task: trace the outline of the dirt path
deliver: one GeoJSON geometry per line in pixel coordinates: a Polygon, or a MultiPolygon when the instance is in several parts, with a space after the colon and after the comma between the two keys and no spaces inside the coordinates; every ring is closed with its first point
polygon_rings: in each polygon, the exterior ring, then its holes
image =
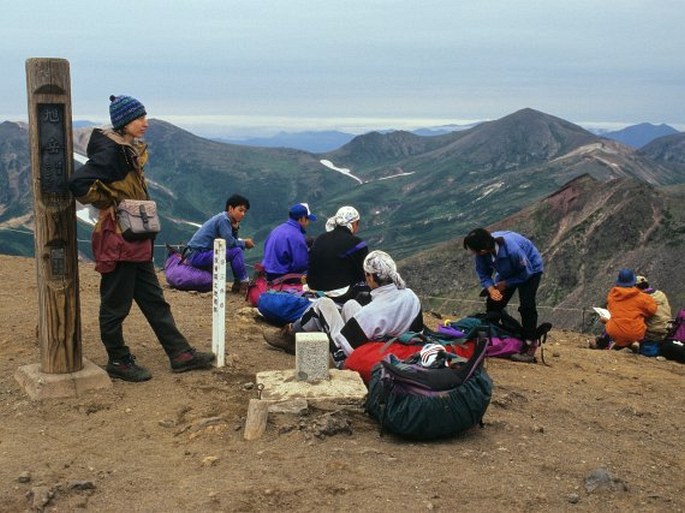
{"type": "MultiPolygon", "coordinates": [[[[363,511],[386,512],[423,511],[551,512],[555,511],[685,512],[682,478],[685,473],[685,411],[682,404],[685,370],[683,365],[622,352],[587,350],[584,335],[553,330],[545,356],[550,366],[520,364],[492,358],[486,367],[495,384],[492,402],[485,416],[485,427],[473,429],[456,438],[428,443],[408,442],[389,435],[380,437],[376,423],[359,410],[334,412],[329,435],[315,436],[330,412],[310,411],[305,415],[271,415],[266,433],[259,441],[245,442],[242,432],[248,401],[257,395],[253,384],[255,372],[294,367],[294,357],[266,348],[254,312],[235,296],[229,298],[227,317],[227,368],[178,375],[169,373],[167,360],[137,309],[126,324],[126,336],[140,362],[151,370],[154,379],[142,384],[115,382],[113,388],[72,399],[31,402],[12,377],[19,366],[38,362],[35,265],[32,259],[0,257],[0,277],[6,285],[0,300],[0,511],[186,512],[363,511]],[[586,481],[599,468],[614,478],[592,492],[586,481]]],[[[198,348],[211,348],[211,295],[166,291],[180,327],[198,348]]],[[[102,366],[107,360],[97,335],[98,275],[84,263],[81,280],[84,357],[102,366]]]]}

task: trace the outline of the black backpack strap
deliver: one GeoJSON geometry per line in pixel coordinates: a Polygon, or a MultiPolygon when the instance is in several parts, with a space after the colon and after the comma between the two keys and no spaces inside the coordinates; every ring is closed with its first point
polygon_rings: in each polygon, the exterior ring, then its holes
{"type": "Polygon", "coordinates": [[[535,333],[536,339],[539,343],[540,349],[541,360],[544,365],[548,365],[545,360],[544,355],[544,346],[547,340],[548,334],[552,327],[552,323],[546,322],[538,326],[535,333]]]}

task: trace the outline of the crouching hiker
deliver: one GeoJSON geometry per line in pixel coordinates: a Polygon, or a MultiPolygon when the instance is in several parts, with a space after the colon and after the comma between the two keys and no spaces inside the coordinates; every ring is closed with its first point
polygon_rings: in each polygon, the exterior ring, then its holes
{"type": "Polygon", "coordinates": [[[610,318],[600,317],[600,321],[605,324],[605,334],[598,337],[590,345],[590,349],[605,349],[609,348],[620,349],[628,347],[635,352],[639,352],[639,341],[644,339],[647,329],[646,319],[655,315],[657,311],[657,303],[650,295],[642,292],[636,285],[637,281],[634,271],[628,268],[623,268],[619,272],[615,285],[610,290],[607,296],[607,308],[610,313],[610,318]]]}
{"type": "Polygon", "coordinates": [[[331,298],[325,297],[318,299],[309,307],[298,321],[273,334],[264,333],[264,337],[269,345],[294,353],[295,345],[295,333],[302,331],[322,331],[328,334],[332,356],[336,367],[342,368],[345,360],[355,348],[370,341],[381,341],[398,336],[407,331],[419,331],[424,327],[420,300],[412,290],[406,287],[405,282],[397,271],[396,264],[386,252],[376,250],[368,254],[363,263],[366,281],[370,288],[371,301],[364,306],[356,300],[352,299],[345,302],[341,311],[331,298]]]}

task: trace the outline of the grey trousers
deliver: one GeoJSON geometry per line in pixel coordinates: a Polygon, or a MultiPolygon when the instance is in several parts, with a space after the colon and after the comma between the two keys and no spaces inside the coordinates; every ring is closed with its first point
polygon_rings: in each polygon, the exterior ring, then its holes
{"type": "Polygon", "coordinates": [[[335,348],[340,349],[344,352],[345,356],[349,356],[353,349],[345,338],[341,335],[341,331],[347,321],[355,315],[363,306],[355,300],[349,300],[345,302],[341,309],[333,300],[327,297],[316,299],[312,304],[304,313],[300,319],[293,324],[293,330],[296,332],[301,331],[310,332],[321,331],[327,333],[335,348]]]}

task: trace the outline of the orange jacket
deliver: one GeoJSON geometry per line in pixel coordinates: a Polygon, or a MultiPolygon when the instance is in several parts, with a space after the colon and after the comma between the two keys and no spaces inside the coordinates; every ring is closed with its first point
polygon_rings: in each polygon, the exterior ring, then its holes
{"type": "Polygon", "coordinates": [[[635,287],[620,287],[616,286],[611,289],[607,297],[607,309],[611,312],[611,317],[606,325],[606,332],[618,346],[628,346],[633,342],[642,340],[645,336],[646,328],[645,319],[655,314],[657,309],[657,303],[648,295],[643,293],[635,287]]]}

